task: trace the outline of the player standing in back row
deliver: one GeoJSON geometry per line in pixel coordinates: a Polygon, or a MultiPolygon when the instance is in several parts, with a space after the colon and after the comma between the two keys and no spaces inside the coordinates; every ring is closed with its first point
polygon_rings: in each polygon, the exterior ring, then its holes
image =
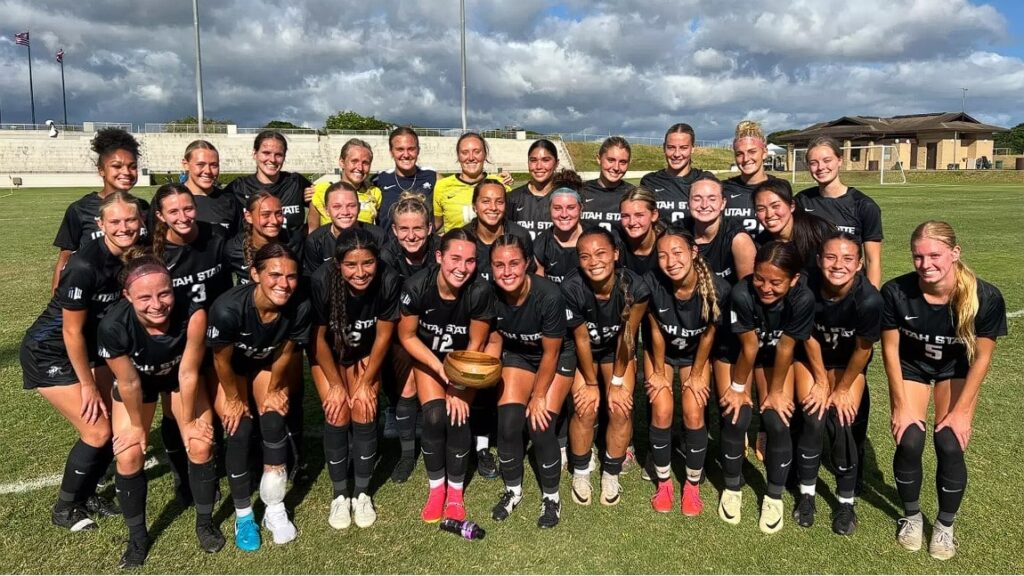
{"type": "Polygon", "coordinates": [[[693,168],[691,159],[695,148],[695,132],[689,124],[678,123],[671,126],[666,132],[663,143],[666,167],[658,171],[645,175],[641,180],[641,185],[652,191],[657,199],[657,206],[666,225],[679,224],[689,215],[689,194],[691,185],[697,180],[711,174],[702,170],[693,168]]]}

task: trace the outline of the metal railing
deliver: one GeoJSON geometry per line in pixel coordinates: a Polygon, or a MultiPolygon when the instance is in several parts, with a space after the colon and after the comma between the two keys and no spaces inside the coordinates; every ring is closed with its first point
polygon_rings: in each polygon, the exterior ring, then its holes
{"type": "MultiPolygon", "coordinates": [[[[23,131],[47,131],[51,128],[45,124],[28,124],[4,123],[0,125],[0,130],[23,131]]],[[[84,131],[81,124],[76,124],[62,125],[58,123],[53,124],[59,131],[78,132],[84,131]]]]}
{"type": "Polygon", "coordinates": [[[265,130],[273,130],[282,134],[300,134],[315,135],[319,133],[317,129],[311,128],[241,128],[242,127],[236,129],[238,134],[257,134],[265,130]]]}
{"type": "MultiPolygon", "coordinates": [[[[647,136],[627,135],[607,133],[595,133],[577,132],[575,133],[561,133],[545,135],[545,138],[554,139],[560,139],[567,142],[600,142],[611,136],[621,136],[631,143],[651,145],[660,147],[664,141],[664,136],[647,136]]],[[[694,145],[699,148],[714,148],[727,149],[731,148],[731,141],[727,140],[697,140],[694,145]]]]}
{"type": "MultiPolygon", "coordinates": [[[[174,133],[199,134],[198,124],[160,123],[147,123],[140,126],[143,133],[174,133]]],[[[204,124],[204,133],[215,134],[227,134],[227,125],[221,124],[204,124]]]]}

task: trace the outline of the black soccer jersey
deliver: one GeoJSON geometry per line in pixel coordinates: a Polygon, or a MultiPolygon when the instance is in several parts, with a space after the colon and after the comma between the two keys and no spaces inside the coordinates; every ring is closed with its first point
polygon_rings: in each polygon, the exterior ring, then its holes
{"type": "Polygon", "coordinates": [[[438,291],[437,278],[440,268],[436,263],[409,277],[403,285],[400,303],[402,316],[418,316],[417,337],[439,358],[444,358],[448,352],[466,349],[469,344],[469,327],[471,319],[490,322],[495,316],[495,297],[489,284],[477,278],[463,286],[456,300],[443,300],[438,291]]]}
{"type": "MultiPolygon", "coordinates": [[[[513,222],[506,220],[504,224],[504,233],[517,236],[522,240],[526,250],[525,256],[528,263],[527,272],[531,273],[536,270],[536,264],[533,255],[533,241],[528,231],[513,222]]],[[[476,276],[490,282],[492,278],[491,261],[490,257],[492,245],[484,243],[477,234],[476,249],[476,276]]],[[[474,218],[470,223],[466,224],[463,228],[476,234],[477,218],[474,218]]]]}
{"type": "MultiPolygon", "coordinates": [[[[225,248],[225,260],[234,276],[237,285],[246,284],[251,282],[249,270],[251,266],[245,263],[244,244],[244,233],[239,233],[226,241],[225,248]]],[[[282,229],[279,234],[276,240],[292,247],[291,237],[287,230],[282,229]]],[[[296,255],[302,263],[302,252],[297,250],[296,255]]],[[[253,256],[258,249],[253,249],[252,254],[253,256]]]]}
{"type": "MultiPolygon", "coordinates": [[[[318,270],[323,263],[333,258],[337,239],[332,232],[332,226],[329,224],[320,226],[306,238],[303,253],[303,276],[310,276],[318,270]]],[[[385,242],[385,233],[380,227],[362,222],[357,222],[356,227],[367,231],[372,237],[377,245],[379,250],[385,242]]]]}
{"type": "Polygon", "coordinates": [[[635,254],[629,248],[627,235],[620,223],[615,223],[612,228],[613,235],[615,239],[616,247],[619,251],[619,259],[617,263],[619,266],[627,268],[636,274],[641,277],[648,272],[658,267],[658,258],[656,245],[652,247],[650,252],[646,255],[635,254]]]}
{"type": "Polygon", "coordinates": [[[221,227],[207,222],[197,221],[198,236],[192,243],[184,245],[165,243],[163,258],[171,274],[176,302],[182,307],[186,301],[193,301],[207,308],[222,294],[232,286],[231,271],[226,259],[226,248],[228,240],[221,227]]]}
{"type": "Polygon", "coordinates": [[[534,243],[536,259],[544,269],[545,278],[556,284],[560,284],[566,276],[577,269],[579,265],[578,253],[576,247],[563,247],[555,238],[553,229],[548,229],[538,235],[534,243]]]}
{"type": "Polygon", "coordinates": [[[235,179],[227,186],[226,190],[234,195],[239,205],[243,208],[247,206],[249,198],[259,190],[266,190],[280,200],[285,220],[285,226],[294,240],[296,237],[300,246],[307,227],[305,212],[304,190],[312,184],[302,174],[284,171],[280,171],[278,181],[270,185],[260,182],[255,174],[251,174],[235,179]]]}
{"type": "Polygon", "coordinates": [[[418,264],[413,264],[409,262],[401,246],[392,234],[389,234],[381,251],[381,259],[404,280],[432,264],[436,264],[436,252],[440,246],[440,240],[438,236],[432,234],[427,237],[426,241],[425,256],[422,262],[418,264]]]}
{"type": "Polygon", "coordinates": [[[738,219],[721,218],[718,231],[711,242],[703,244],[698,243],[698,250],[711,270],[719,277],[723,278],[731,285],[735,285],[739,280],[732,249],[734,240],[737,235],[746,234],[742,224],[738,219]]]}
{"type": "Polygon", "coordinates": [[[56,347],[64,348],[62,310],[87,310],[87,319],[83,331],[91,359],[96,359],[96,333],[100,320],[112,305],[122,297],[122,288],[119,276],[123,267],[121,259],[110,252],[103,238],[87,242],[71,256],[61,273],[57,289],[44,311],[27,331],[28,336],[39,342],[56,347]]]}
{"type": "Polygon", "coordinates": [[[127,356],[140,376],[142,387],[147,392],[157,392],[173,390],[178,387],[179,375],[178,371],[187,343],[188,325],[194,313],[203,308],[200,304],[186,300],[176,301],[171,313],[166,330],[163,334],[150,334],[139,320],[131,304],[126,300],[121,300],[112,307],[99,324],[98,335],[98,354],[101,358],[110,359],[127,356]]]}
{"type": "Polygon", "coordinates": [[[534,195],[530,190],[529,184],[525,184],[510,192],[507,198],[506,211],[508,218],[529,232],[532,238],[536,238],[540,233],[552,226],[550,214],[550,193],[543,196],[534,195]]]}
{"type": "Polygon", "coordinates": [[[841,231],[851,234],[860,242],[881,242],[883,238],[881,214],[880,208],[875,201],[854,187],[849,187],[844,195],[837,198],[826,198],[821,195],[818,187],[811,187],[797,194],[794,199],[799,207],[824,219],[841,231]]]}
{"type": "Polygon", "coordinates": [[[612,224],[620,220],[620,205],[622,196],[636,187],[623,179],[612,188],[604,188],[600,183],[600,179],[594,179],[586,182],[581,193],[583,203],[581,215],[581,221],[586,225],[599,225],[608,230],[612,230],[612,224]]]}
{"type": "Polygon", "coordinates": [[[622,315],[626,302],[622,284],[632,297],[634,305],[644,302],[650,298],[649,288],[642,278],[628,269],[621,269],[621,278],[617,276],[609,300],[597,300],[589,282],[582,273],[573,273],[566,277],[560,285],[567,304],[566,308],[567,326],[571,331],[585,322],[590,338],[592,354],[595,362],[602,363],[613,362],[618,337],[624,325],[622,315]]]}
{"type": "Polygon", "coordinates": [[[566,334],[566,306],[564,297],[556,284],[536,275],[530,275],[531,286],[525,301],[518,306],[507,303],[502,296],[496,296],[496,329],[503,338],[503,354],[513,353],[525,358],[535,369],[539,366],[543,353],[542,337],[564,338],[566,334]]]}
{"type": "Polygon", "coordinates": [[[217,225],[223,228],[228,236],[234,235],[238,225],[242,218],[242,209],[234,194],[220,187],[215,187],[206,195],[194,194],[197,220],[217,225]]]}
{"type": "Polygon", "coordinates": [[[660,213],[661,220],[666,224],[681,223],[690,213],[688,205],[690,189],[693,183],[702,177],[711,176],[709,172],[694,168],[687,174],[683,176],[674,176],[669,174],[663,169],[646,174],[641,180],[641,185],[652,191],[657,199],[657,207],[660,213]]]}
{"type": "MultiPolygon", "coordinates": [[[[881,330],[896,329],[899,333],[899,352],[901,368],[905,379],[924,382],[966,377],[969,368],[965,345],[956,335],[957,320],[947,304],[928,304],[920,288],[917,274],[912,272],[887,281],[882,288],[883,308],[881,330]]],[[[977,289],[979,307],[975,322],[976,337],[996,338],[1008,334],[1004,298],[995,286],[978,278],[977,289]]]]}
{"type": "MultiPolygon", "coordinates": [[[[643,278],[650,291],[650,300],[647,311],[656,319],[665,342],[665,362],[673,366],[689,366],[693,364],[701,336],[706,332],[709,322],[702,319],[701,315],[704,299],[696,288],[690,298],[684,301],[676,298],[672,280],[658,270],[649,272],[643,278]]],[[[721,315],[728,311],[725,304],[728,300],[731,287],[725,280],[716,276],[713,280],[716,295],[721,315]]],[[[650,343],[650,326],[646,321],[643,325],[644,341],[650,343]]],[[[722,315],[715,326],[720,326],[725,322],[722,315]]]]}
{"type": "Polygon", "coordinates": [[[232,365],[237,374],[247,374],[273,361],[273,354],[289,339],[299,346],[304,346],[308,343],[312,314],[309,301],[292,296],[274,319],[266,323],[261,322],[254,300],[254,293],[258,285],[236,285],[216,300],[208,313],[207,344],[212,348],[228,345],[233,346],[232,365]]]}
{"type": "Polygon", "coordinates": [[[740,175],[723,181],[723,197],[727,203],[723,214],[726,218],[740,222],[745,230],[753,237],[764,229],[757,218],[754,203],[753,193],[761,186],[772,181],[781,181],[773,175],[768,175],[766,180],[755,184],[745,184],[740,175]]]}
{"type": "MultiPolygon", "coordinates": [[[[432,209],[433,201],[433,193],[437,180],[437,172],[431,169],[417,167],[415,174],[411,177],[400,176],[393,168],[379,173],[372,179],[372,184],[378,187],[381,192],[381,203],[378,213],[378,223],[384,230],[389,230],[392,224],[390,214],[392,205],[396,203],[403,192],[412,192],[423,195],[428,212],[432,209]]],[[[433,215],[428,213],[428,222],[433,222],[433,215]]]]}
{"type": "MultiPolygon", "coordinates": [[[[821,295],[822,279],[820,275],[809,279],[807,283],[815,299],[815,316],[812,337],[820,343],[825,369],[842,369],[846,367],[856,347],[856,339],[861,338],[871,342],[879,341],[883,302],[878,290],[873,287],[863,274],[858,274],[849,292],[839,300],[831,301],[821,295]]],[[[806,352],[800,347],[797,351],[797,358],[806,359],[806,352]]]]}
{"type": "Polygon", "coordinates": [[[815,309],[814,298],[805,282],[801,281],[789,291],[784,298],[770,305],[763,304],[759,299],[753,284],[753,276],[748,276],[737,284],[731,292],[731,331],[736,334],[754,331],[758,337],[759,347],[755,362],[756,366],[773,367],[775,359],[775,351],[780,338],[785,334],[798,341],[803,341],[809,338],[813,330],[815,309]]]}
{"type": "MultiPolygon", "coordinates": [[[[369,356],[376,338],[376,326],[379,321],[397,322],[399,315],[399,301],[402,279],[381,262],[377,268],[377,277],[363,294],[355,295],[346,290],[345,303],[345,316],[346,324],[342,329],[348,336],[349,346],[345,351],[341,359],[341,365],[350,365],[363,358],[369,356]]],[[[328,344],[333,347],[334,336],[331,319],[331,282],[334,275],[331,270],[336,266],[332,261],[323,264],[312,276],[310,291],[314,325],[327,326],[326,336],[328,344]]]]}
{"type": "MultiPolygon", "coordinates": [[[[91,192],[69,205],[65,212],[53,245],[63,250],[76,251],[89,241],[98,239],[103,236],[96,220],[99,214],[99,207],[103,200],[97,192],[91,192]]],[[[140,236],[145,236],[147,232],[146,228],[149,205],[146,201],[138,198],[139,216],[141,221],[140,236]]]]}

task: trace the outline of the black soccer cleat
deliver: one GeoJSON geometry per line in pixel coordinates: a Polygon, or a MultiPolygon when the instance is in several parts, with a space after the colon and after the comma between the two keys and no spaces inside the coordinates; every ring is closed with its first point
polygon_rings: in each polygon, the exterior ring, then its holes
{"type": "Polygon", "coordinates": [[[816,507],[815,496],[810,494],[801,494],[797,504],[793,511],[792,516],[799,526],[806,528],[813,526],[816,512],[816,507]]]}
{"type": "Polygon", "coordinates": [[[121,511],[114,502],[95,493],[85,501],[85,507],[88,512],[94,515],[102,517],[111,517],[121,515],[121,511]]]}
{"type": "Polygon", "coordinates": [[[557,526],[560,520],[560,503],[545,497],[542,500],[542,513],[537,522],[538,528],[547,529],[557,526]]]}
{"type": "Polygon", "coordinates": [[[65,528],[73,532],[92,530],[97,529],[97,524],[87,514],[80,504],[75,503],[71,504],[58,502],[52,510],[51,519],[54,525],[65,528]]]}
{"type": "Polygon", "coordinates": [[[200,547],[205,553],[215,553],[221,550],[225,544],[225,538],[219,528],[211,522],[205,522],[203,523],[197,523],[195,530],[200,547]]]}
{"type": "Polygon", "coordinates": [[[838,508],[833,518],[832,527],[832,531],[839,535],[847,536],[851,535],[855,532],[857,525],[857,517],[853,504],[844,503],[840,503],[838,508]]]}
{"type": "Polygon", "coordinates": [[[143,566],[147,557],[149,548],[149,543],[148,538],[143,537],[139,538],[129,538],[125,551],[122,556],[118,565],[119,569],[135,569],[143,566]]]}
{"type": "Polygon", "coordinates": [[[512,512],[522,499],[521,493],[518,495],[511,490],[506,490],[492,509],[492,519],[496,521],[503,521],[510,517],[512,512]]]}
{"type": "Polygon", "coordinates": [[[416,457],[415,452],[411,454],[402,454],[391,474],[391,480],[396,483],[404,483],[411,477],[416,465],[416,457]]]}
{"type": "Polygon", "coordinates": [[[496,459],[489,449],[482,449],[477,452],[477,471],[481,477],[489,480],[498,478],[498,469],[496,459]]]}

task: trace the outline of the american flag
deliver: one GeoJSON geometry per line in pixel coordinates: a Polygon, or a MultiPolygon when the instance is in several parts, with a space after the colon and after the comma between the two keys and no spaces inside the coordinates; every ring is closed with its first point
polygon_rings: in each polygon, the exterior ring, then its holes
{"type": "Polygon", "coordinates": [[[64,52],[62,48],[57,51],[56,56],[56,62],[58,63],[62,63],[63,61],[64,56],[64,52]]]}
{"type": "Polygon", "coordinates": [[[28,47],[30,44],[29,36],[29,32],[24,32],[15,34],[14,38],[16,44],[28,47]]]}

